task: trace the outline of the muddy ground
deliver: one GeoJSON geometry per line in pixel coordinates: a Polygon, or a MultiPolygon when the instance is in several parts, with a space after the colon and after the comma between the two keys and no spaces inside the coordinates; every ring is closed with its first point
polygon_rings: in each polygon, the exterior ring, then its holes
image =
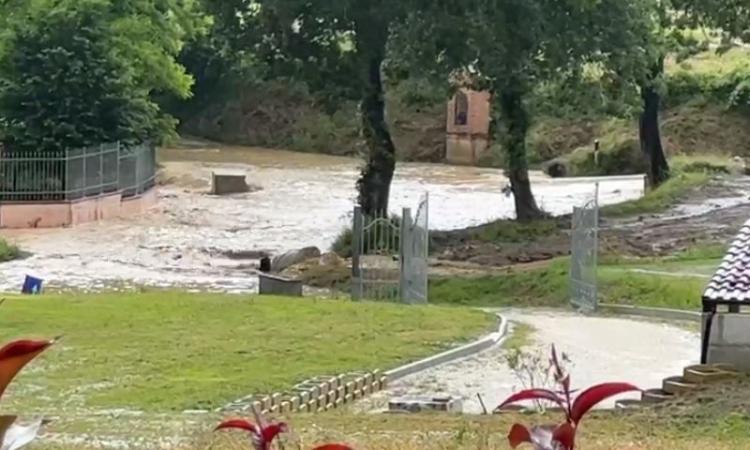
{"type": "MultiPolygon", "coordinates": [[[[621,219],[601,217],[600,246],[603,253],[625,256],[661,256],[673,254],[701,244],[724,244],[733,237],[750,216],[750,177],[737,178],[716,178],[706,187],[688,193],[679,205],[664,213],[644,215],[621,219]]],[[[553,219],[542,231],[530,231],[531,237],[524,239],[521,232],[508,238],[486,239],[488,229],[509,226],[505,221],[460,230],[432,233],[433,255],[440,260],[498,267],[545,260],[570,254],[570,215],[553,219]]]]}

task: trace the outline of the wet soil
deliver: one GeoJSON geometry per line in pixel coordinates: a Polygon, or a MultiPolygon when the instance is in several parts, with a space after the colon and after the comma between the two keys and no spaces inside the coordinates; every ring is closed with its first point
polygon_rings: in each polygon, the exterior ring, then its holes
{"type": "MultiPolygon", "coordinates": [[[[750,217],[750,177],[737,178],[716,178],[705,188],[688,193],[682,203],[667,212],[620,219],[602,217],[600,227],[600,248],[602,252],[624,256],[663,256],[676,253],[697,245],[723,244],[730,240],[750,217]]],[[[553,219],[543,235],[533,235],[526,240],[500,238],[489,241],[481,237],[488,229],[506,226],[503,221],[465,229],[432,233],[433,254],[440,260],[461,261],[481,265],[502,266],[546,260],[570,254],[570,215],[553,219]]]]}

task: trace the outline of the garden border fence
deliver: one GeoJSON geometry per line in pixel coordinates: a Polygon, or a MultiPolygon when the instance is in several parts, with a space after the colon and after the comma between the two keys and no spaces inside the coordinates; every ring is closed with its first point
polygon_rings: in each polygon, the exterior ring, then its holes
{"type": "Polygon", "coordinates": [[[154,145],[146,144],[127,146],[117,143],[111,143],[80,149],[72,149],[49,152],[28,152],[0,149],[0,202],[34,202],[73,201],[90,197],[119,192],[125,198],[139,195],[154,187],[156,179],[156,154],[154,145]]]}

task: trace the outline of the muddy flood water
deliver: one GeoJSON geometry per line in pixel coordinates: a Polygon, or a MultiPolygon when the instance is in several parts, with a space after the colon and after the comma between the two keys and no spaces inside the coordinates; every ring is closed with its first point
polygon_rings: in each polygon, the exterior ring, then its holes
{"type": "MultiPolygon", "coordinates": [[[[247,148],[162,149],[159,156],[164,169],[157,208],[140,217],[90,224],[67,229],[39,230],[4,230],[0,233],[28,253],[27,258],[0,265],[0,291],[18,291],[26,274],[42,277],[48,289],[96,290],[141,287],[176,287],[199,290],[245,292],[255,290],[258,282],[253,270],[257,262],[250,252],[278,253],[312,245],[326,251],[337,235],[350,221],[355,197],[354,185],[359,171],[360,160],[309,154],[247,148]],[[250,184],[261,189],[247,194],[218,197],[208,194],[211,171],[221,168],[244,171],[250,184]],[[246,259],[236,259],[237,252],[246,252],[246,259]]],[[[513,200],[501,192],[507,181],[500,170],[429,164],[400,164],[391,191],[391,209],[398,213],[402,207],[415,207],[423,193],[430,192],[430,229],[456,229],[513,216],[513,200]]],[[[600,181],[600,204],[610,204],[640,197],[643,193],[643,177],[621,177],[609,179],[551,179],[539,173],[532,173],[532,182],[537,200],[544,209],[556,215],[566,214],[593,196],[595,182],[600,181]]]]}

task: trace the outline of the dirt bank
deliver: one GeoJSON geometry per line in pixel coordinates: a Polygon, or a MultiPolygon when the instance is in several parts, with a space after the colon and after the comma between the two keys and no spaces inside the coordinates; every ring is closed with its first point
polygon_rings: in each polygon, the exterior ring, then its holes
{"type": "MultiPolygon", "coordinates": [[[[730,240],[750,215],[750,177],[736,178],[717,178],[707,187],[688,193],[682,203],[666,212],[619,219],[601,218],[600,245],[601,252],[625,256],[660,256],[672,254],[700,244],[722,244],[730,240]]],[[[526,227],[504,221],[464,229],[445,232],[435,232],[432,237],[434,255],[439,259],[495,266],[505,266],[513,264],[547,260],[570,253],[570,217],[566,216],[526,227]]]]}

